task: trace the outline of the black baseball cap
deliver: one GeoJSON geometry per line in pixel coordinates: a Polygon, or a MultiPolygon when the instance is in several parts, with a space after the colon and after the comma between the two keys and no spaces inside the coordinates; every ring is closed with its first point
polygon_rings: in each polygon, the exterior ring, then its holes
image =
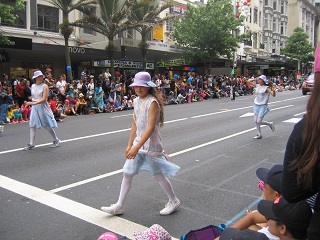
{"type": "Polygon", "coordinates": [[[301,238],[305,238],[307,234],[307,230],[312,216],[312,211],[310,206],[305,200],[295,203],[288,203],[282,196],[274,201],[265,200],[261,200],[258,204],[258,211],[263,215],[268,218],[279,222],[283,224],[290,229],[295,230],[293,231],[298,232],[301,234],[301,238]]]}
{"type": "Polygon", "coordinates": [[[256,170],[256,173],[257,177],[265,183],[269,184],[271,187],[273,189],[281,194],[281,182],[283,171],[283,165],[281,164],[276,164],[278,165],[274,165],[271,169],[264,168],[260,168],[256,170]]]}
{"type": "Polygon", "coordinates": [[[220,240],[269,240],[269,238],[264,234],[253,230],[247,229],[241,230],[234,228],[228,228],[222,232],[220,236],[220,240]]]}

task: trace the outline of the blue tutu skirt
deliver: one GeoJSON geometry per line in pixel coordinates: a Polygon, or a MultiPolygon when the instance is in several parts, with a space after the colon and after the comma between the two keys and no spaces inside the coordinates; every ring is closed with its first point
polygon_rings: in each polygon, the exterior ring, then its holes
{"type": "Polygon", "coordinates": [[[261,105],[257,105],[255,104],[253,105],[254,115],[257,115],[259,119],[260,118],[263,118],[270,110],[267,104],[261,105]]]}
{"type": "Polygon", "coordinates": [[[43,102],[45,103],[34,105],[32,105],[30,117],[29,126],[31,128],[37,128],[46,127],[57,128],[58,126],[51,109],[47,102],[43,102]]]}
{"type": "Polygon", "coordinates": [[[176,175],[180,168],[179,166],[167,160],[166,156],[165,155],[155,156],[151,156],[146,154],[138,153],[135,158],[136,159],[127,159],[123,167],[124,174],[132,176],[137,174],[141,171],[149,171],[152,175],[156,175],[161,173],[168,176],[168,177],[172,177],[176,175]]]}

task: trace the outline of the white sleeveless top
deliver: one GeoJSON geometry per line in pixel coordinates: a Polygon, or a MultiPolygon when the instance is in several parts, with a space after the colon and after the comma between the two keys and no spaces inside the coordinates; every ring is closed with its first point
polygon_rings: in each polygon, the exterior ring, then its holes
{"type": "Polygon", "coordinates": [[[256,96],[254,100],[254,104],[259,105],[264,105],[268,103],[269,97],[270,95],[267,91],[266,93],[268,86],[264,85],[260,86],[262,85],[257,84],[256,87],[256,96]]]}
{"type": "MultiPolygon", "coordinates": [[[[148,95],[145,99],[135,98],[134,101],[134,105],[135,121],[137,128],[136,133],[136,137],[134,140],[133,145],[136,145],[140,140],[148,125],[148,115],[149,109],[151,105],[154,101],[159,105],[157,101],[152,95],[148,95]]],[[[160,128],[160,107],[158,113],[158,114],[154,131],[150,137],[139,150],[140,153],[151,155],[162,155],[163,149],[161,141],[160,128]]]]}
{"type": "Polygon", "coordinates": [[[46,84],[42,83],[38,85],[37,84],[33,84],[31,87],[31,91],[32,101],[35,102],[41,99],[42,99],[43,95],[44,85],[46,84]]]}

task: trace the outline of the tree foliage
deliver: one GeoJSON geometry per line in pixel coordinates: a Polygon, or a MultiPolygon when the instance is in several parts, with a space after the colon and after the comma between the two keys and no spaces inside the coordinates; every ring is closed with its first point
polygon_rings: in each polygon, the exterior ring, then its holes
{"type": "MultiPolygon", "coordinates": [[[[69,13],[75,10],[84,11],[88,10],[91,5],[96,3],[96,1],[94,0],[48,0],[46,1],[61,10],[63,15],[62,18],[62,22],[59,26],[60,31],[64,38],[65,44],[65,48],[66,66],[71,66],[71,59],[69,49],[69,39],[74,30],[69,21],[69,13]]],[[[68,80],[72,80],[73,79],[72,72],[68,70],[67,75],[68,80]]]]}
{"type": "MultiPolygon", "coordinates": [[[[0,3],[0,17],[1,23],[5,23],[7,24],[14,25],[18,19],[18,17],[16,13],[17,11],[21,11],[25,9],[24,0],[15,0],[12,5],[4,3],[0,3]]],[[[3,34],[3,32],[0,32],[0,44],[5,45],[9,44],[10,41],[9,41],[8,37],[3,34]]]]}
{"type": "Polygon", "coordinates": [[[74,26],[90,29],[103,35],[108,38],[108,46],[106,47],[111,63],[110,72],[114,77],[114,57],[115,53],[114,38],[116,35],[128,29],[133,28],[133,25],[129,18],[130,10],[131,4],[132,6],[132,1],[128,0],[97,0],[98,7],[99,11],[97,14],[93,14],[89,11],[82,11],[87,15],[71,24],[74,26]]]}
{"type": "Polygon", "coordinates": [[[143,62],[143,67],[145,70],[147,50],[148,48],[147,40],[151,33],[154,27],[160,26],[164,24],[167,20],[175,17],[175,14],[170,14],[164,18],[159,19],[158,15],[163,11],[173,5],[172,3],[166,3],[162,5],[159,4],[159,0],[135,0],[132,6],[132,10],[130,15],[130,19],[137,25],[134,28],[140,33],[142,38],[140,44],[139,44],[141,51],[143,62]]]}
{"type": "Polygon", "coordinates": [[[175,24],[175,30],[173,34],[174,39],[176,40],[179,46],[183,49],[186,56],[187,57],[197,61],[211,61],[223,56],[230,58],[235,50],[237,49],[239,43],[243,40],[244,36],[234,36],[232,31],[236,31],[243,21],[243,18],[236,18],[234,14],[233,7],[231,1],[219,0],[208,0],[207,4],[202,6],[194,6],[189,4],[185,13],[185,19],[182,21],[177,21],[175,24]]]}
{"type": "Polygon", "coordinates": [[[298,27],[299,28],[294,29],[294,30],[293,34],[289,37],[288,37],[285,48],[282,49],[281,53],[286,56],[292,59],[300,60],[302,63],[306,63],[312,59],[313,59],[313,53],[315,49],[314,48],[308,41],[309,37],[307,33],[304,32],[303,29],[298,27]]]}

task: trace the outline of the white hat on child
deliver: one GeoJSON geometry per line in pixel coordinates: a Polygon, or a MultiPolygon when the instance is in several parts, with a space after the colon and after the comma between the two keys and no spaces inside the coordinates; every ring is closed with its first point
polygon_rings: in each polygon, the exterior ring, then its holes
{"type": "Polygon", "coordinates": [[[38,70],[34,72],[32,79],[34,79],[40,76],[43,76],[41,77],[45,78],[45,74],[44,76],[43,73],[39,70],[38,70]]]}

